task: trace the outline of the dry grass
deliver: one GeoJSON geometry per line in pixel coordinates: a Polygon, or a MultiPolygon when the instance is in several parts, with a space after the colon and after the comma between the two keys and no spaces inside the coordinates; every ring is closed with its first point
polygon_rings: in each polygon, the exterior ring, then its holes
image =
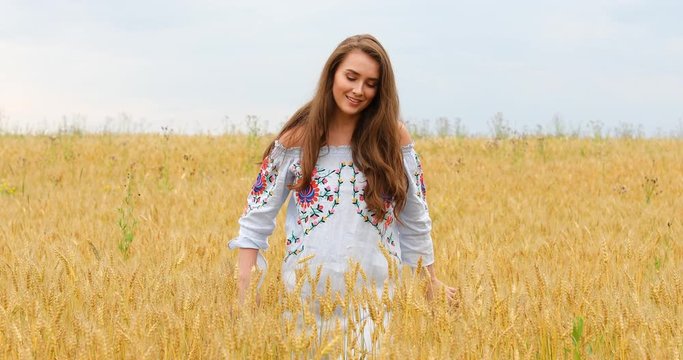
{"type": "MultiPolygon", "coordinates": [[[[237,222],[266,139],[235,136],[216,137],[148,136],[54,136],[0,136],[0,358],[243,358],[320,357],[342,353],[344,332],[336,326],[319,329],[297,295],[284,294],[278,277],[285,244],[274,239],[267,255],[270,267],[257,304],[251,295],[242,309],[235,304],[234,255],[225,244],[237,231],[237,222]],[[302,315],[305,329],[281,314],[289,312],[302,315]]],[[[361,290],[345,299],[330,296],[319,299],[325,312],[335,305],[365,304],[377,319],[388,305],[393,314],[385,332],[376,332],[382,347],[369,355],[390,358],[678,358],[683,350],[683,163],[683,143],[679,140],[594,140],[526,138],[501,141],[441,139],[420,139],[416,145],[424,161],[437,258],[437,270],[443,280],[460,288],[459,307],[451,307],[440,296],[430,302],[421,295],[425,284],[406,273],[393,298],[380,298],[361,290]]],[[[282,220],[272,239],[283,238],[282,220]]]]}

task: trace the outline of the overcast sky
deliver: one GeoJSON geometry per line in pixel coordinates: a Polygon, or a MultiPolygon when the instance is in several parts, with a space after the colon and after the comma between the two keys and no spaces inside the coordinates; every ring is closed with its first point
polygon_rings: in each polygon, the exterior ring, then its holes
{"type": "Polygon", "coordinates": [[[641,126],[647,134],[669,133],[683,130],[683,0],[474,1],[180,1],[68,1],[0,0],[0,127],[35,131],[56,129],[65,117],[87,129],[120,128],[126,113],[138,130],[157,131],[164,125],[178,132],[221,131],[231,124],[240,124],[251,113],[274,129],[312,95],[324,61],[337,44],[347,36],[359,33],[373,33],[386,47],[395,68],[403,117],[414,124],[439,117],[460,118],[468,132],[487,133],[491,118],[499,111],[513,128],[532,131],[539,125],[551,129],[553,115],[558,114],[568,129],[587,128],[590,121],[603,123],[609,129],[624,123],[641,126]]]}

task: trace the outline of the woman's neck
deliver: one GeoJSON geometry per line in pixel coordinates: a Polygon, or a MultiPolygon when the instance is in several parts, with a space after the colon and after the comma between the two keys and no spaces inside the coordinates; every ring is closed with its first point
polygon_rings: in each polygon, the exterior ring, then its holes
{"type": "Polygon", "coordinates": [[[350,145],[355,128],[359,118],[359,116],[350,116],[343,114],[336,114],[331,120],[329,124],[327,138],[327,145],[333,146],[346,145],[350,145]]]}

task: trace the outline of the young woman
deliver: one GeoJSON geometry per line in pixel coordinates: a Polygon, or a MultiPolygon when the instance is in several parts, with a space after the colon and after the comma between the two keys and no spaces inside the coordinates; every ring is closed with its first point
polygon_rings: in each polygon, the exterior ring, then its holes
{"type": "Polygon", "coordinates": [[[359,263],[366,275],[368,284],[374,283],[380,293],[388,272],[388,262],[380,246],[385,248],[393,261],[415,267],[421,257],[434,287],[443,288],[448,298],[453,300],[455,289],[445,285],[435,276],[433,244],[430,234],[431,222],[426,203],[422,169],[408,132],[399,120],[399,103],[393,71],[388,55],[377,39],[370,35],[356,35],[343,40],[332,53],[324,66],[314,97],[293,115],[264,153],[262,166],[249,195],[246,208],[239,222],[239,235],[228,244],[231,249],[238,248],[239,291],[242,295],[249,282],[252,268],[256,265],[264,269],[266,265],[260,251],[268,248],[267,239],[275,227],[275,217],[289,194],[293,192],[288,204],[286,220],[286,254],[282,268],[282,277],[288,289],[294,289],[297,279],[295,270],[301,266],[299,259],[306,258],[313,276],[320,265],[321,277],[317,291],[323,293],[328,276],[333,290],[343,293],[350,259],[359,263]]]}

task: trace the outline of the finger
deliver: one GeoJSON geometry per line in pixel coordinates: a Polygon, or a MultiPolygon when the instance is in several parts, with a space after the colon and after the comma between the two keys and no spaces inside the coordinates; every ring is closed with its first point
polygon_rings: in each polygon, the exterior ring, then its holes
{"type": "Polygon", "coordinates": [[[452,288],[450,288],[446,287],[445,289],[444,287],[444,292],[449,295],[453,295],[455,294],[455,290],[452,288]]]}

